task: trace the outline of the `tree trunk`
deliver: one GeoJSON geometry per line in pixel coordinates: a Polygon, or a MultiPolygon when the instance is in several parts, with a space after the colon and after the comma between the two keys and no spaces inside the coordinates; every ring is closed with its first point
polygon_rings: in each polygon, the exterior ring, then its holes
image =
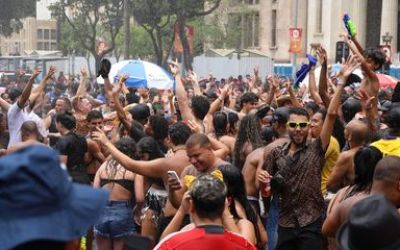
{"type": "Polygon", "coordinates": [[[182,44],[183,52],[183,63],[185,70],[192,70],[192,55],[191,55],[189,43],[187,38],[185,30],[186,26],[186,21],[184,17],[179,17],[178,20],[179,32],[179,36],[182,44]]]}
{"type": "Polygon", "coordinates": [[[129,0],[124,0],[124,59],[127,60],[129,59],[129,55],[130,39],[130,25],[129,21],[130,17],[129,13],[129,0]]]}

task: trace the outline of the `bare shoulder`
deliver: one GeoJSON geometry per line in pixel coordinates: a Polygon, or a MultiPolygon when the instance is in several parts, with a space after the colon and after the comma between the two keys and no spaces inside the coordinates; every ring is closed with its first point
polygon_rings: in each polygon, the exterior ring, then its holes
{"type": "Polygon", "coordinates": [[[361,200],[369,196],[366,194],[359,194],[361,195],[356,195],[348,198],[340,203],[337,208],[339,213],[341,222],[343,222],[347,220],[350,214],[350,212],[354,205],[361,200]]]}

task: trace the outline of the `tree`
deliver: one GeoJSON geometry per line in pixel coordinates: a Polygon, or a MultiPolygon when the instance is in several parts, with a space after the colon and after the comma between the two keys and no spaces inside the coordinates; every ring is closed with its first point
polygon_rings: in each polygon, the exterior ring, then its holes
{"type": "Polygon", "coordinates": [[[100,62],[103,57],[114,50],[116,45],[116,37],[123,23],[123,0],[66,0],[68,1],[62,0],[60,2],[53,4],[50,8],[54,16],[59,17],[67,22],[74,31],[81,47],[91,53],[95,59],[95,68],[97,73],[100,62]],[[102,36],[109,36],[108,47],[98,52],[98,39],[102,36]],[[104,33],[100,32],[100,27],[101,27],[104,33]]]}
{"type": "Polygon", "coordinates": [[[22,19],[29,16],[35,16],[36,4],[36,0],[2,0],[0,10],[0,35],[8,36],[12,34],[14,31],[18,31],[22,26],[21,18],[22,19]]]}
{"type": "Polygon", "coordinates": [[[170,10],[170,6],[168,1],[162,0],[154,0],[150,1],[146,0],[134,0],[132,6],[133,11],[133,15],[137,23],[147,32],[150,37],[153,47],[156,58],[156,63],[161,66],[165,66],[173,44],[174,28],[175,20],[170,10]]]}
{"type": "Polygon", "coordinates": [[[131,35],[130,52],[129,52],[132,57],[132,58],[139,59],[139,58],[145,60],[152,61],[156,61],[155,55],[154,52],[154,46],[152,45],[152,41],[148,33],[143,27],[139,26],[136,25],[131,28],[131,35]]]}
{"type": "Polygon", "coordinates": [[[222,0],[168,0],[172,13],[176,16],[177,24],[179,31],[179,37],[181,41],[183,50],[183,56],[184,62],[183,62],[185,69],[192,69],[192,56],[190,52],[189,42],[188,41],[185,30],[187,22],[194,18],[203,16],[207,15],[211,13],[216,9],[217,9],[221,1],[222,0]]]}

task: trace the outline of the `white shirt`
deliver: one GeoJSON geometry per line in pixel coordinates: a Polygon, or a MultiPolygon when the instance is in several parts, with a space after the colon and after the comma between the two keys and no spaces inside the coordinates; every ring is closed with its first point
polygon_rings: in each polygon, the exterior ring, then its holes
{"type": "Polygon", "coordinates": [[[25,109],[21,109],[16,102],[12,105],[10,107],[7,113],[7,118],[10,137],[8,148],[22,141],[21,136],[21,132],[20,128],[25,121],[34,121],[36,124],[41,135],[46,138],[49,132],[46,130],[42,119],[33,112],[28,113],[25,109]]]}

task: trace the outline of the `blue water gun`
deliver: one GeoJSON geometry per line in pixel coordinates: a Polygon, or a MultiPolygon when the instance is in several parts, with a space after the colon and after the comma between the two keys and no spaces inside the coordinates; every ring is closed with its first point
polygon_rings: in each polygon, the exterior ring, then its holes
{"type": "Polygon", "coordinates": [[[298,87],[299,89],[299,84],[304,80],[306,76],[309,72],[311,68],[317,64],[317,59],[311,55],[310,54],[306,54],[307,57],[309,62],[308,64],[302,64],[301,68],[296,72],[296,79],[294,83],[293,82],[293,87],[297,89],[298,87]]]}
{"type": "Polygon", "coordinates": [[[357,33],[355,24],[352,21],[349,15],[348,14],[344,14],[343,19],[344,24],[346,29],[347,29],[348,34],[352,37],[356,36],[357,33]]]}

